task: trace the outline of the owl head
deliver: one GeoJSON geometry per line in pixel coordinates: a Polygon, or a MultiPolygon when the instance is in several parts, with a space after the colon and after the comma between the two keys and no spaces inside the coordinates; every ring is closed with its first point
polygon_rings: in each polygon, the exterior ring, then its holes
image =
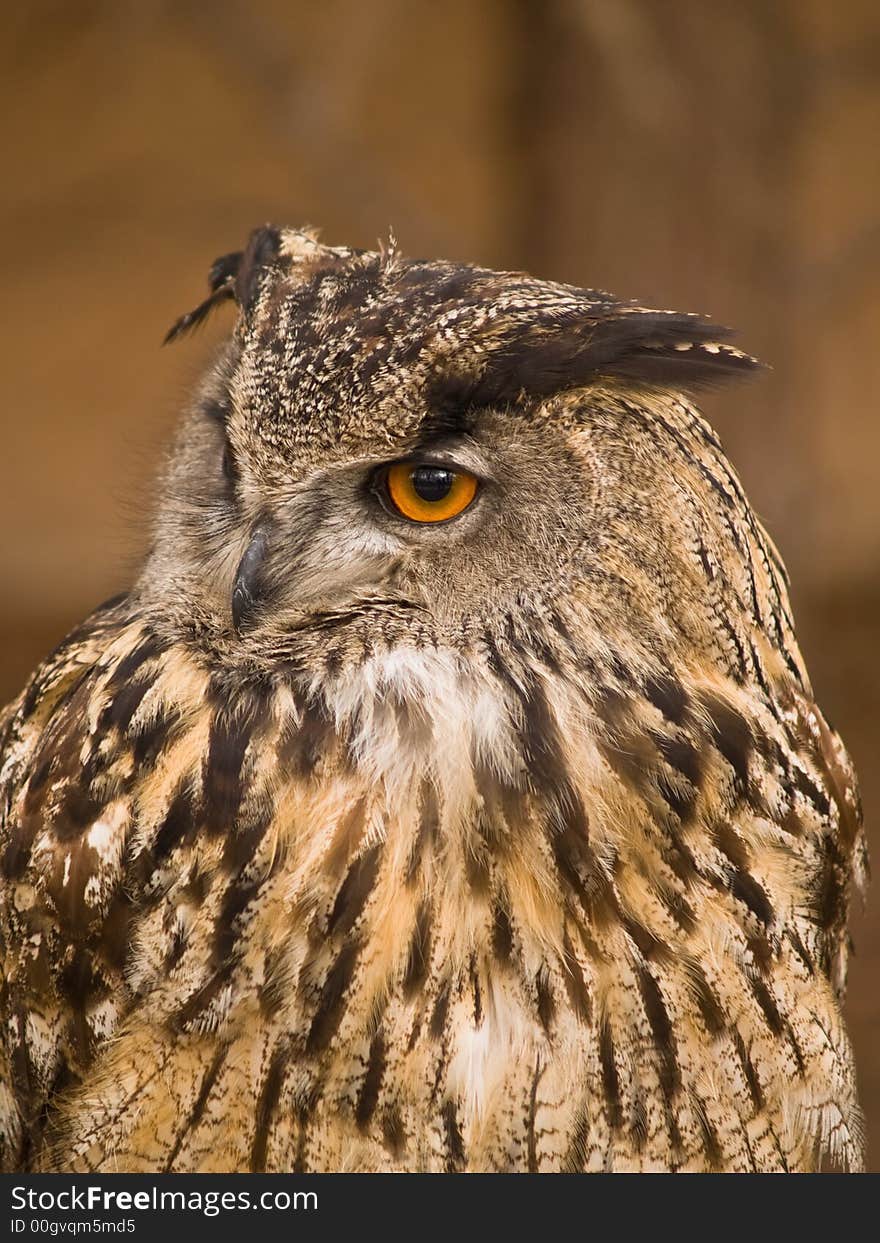
{"type": "Polygon", "coordinates": [[[488,634],[540,643],[539,618],[573,612],[602,642],[625,630],[632,645],[699,644],[721,583],[750,609],[744,567],[749,537],[739,489],[714,435],[684,395],[701,385],[753,370],[756,362],[723,340],[729,334],[698,315],[647,309],[603,293],[465,265],[405,259],[394,246],[374,252],[321,245],[311,231],[264,227],[253,233],[244,251],[222,257],[211,270],[211,297],[173,326],[171,339],[199,322],[218,301],[233,300],[239,315],[232,335],[183,422],[167,468],[154,548],[140,584],[141,598],[173,624],[196,630],[233,658],[267,660],[290,646],[291,636],[344,636],[349,651],[410,641],[467,647],[488,634]]]}

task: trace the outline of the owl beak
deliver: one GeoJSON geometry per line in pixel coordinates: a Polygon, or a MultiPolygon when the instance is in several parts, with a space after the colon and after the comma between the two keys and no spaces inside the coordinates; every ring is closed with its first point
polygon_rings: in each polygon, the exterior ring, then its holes
{"type": "Polygon", "coordinates": [[[236,571],[231,600],[232,621],[236,632],[240,633],[242,629],[252,618],[265,593],[261,579],[261,572],[268,550],[268,537],[266,524],[260,524],[254,530],[247,548],[239,563],[236,571]]]}

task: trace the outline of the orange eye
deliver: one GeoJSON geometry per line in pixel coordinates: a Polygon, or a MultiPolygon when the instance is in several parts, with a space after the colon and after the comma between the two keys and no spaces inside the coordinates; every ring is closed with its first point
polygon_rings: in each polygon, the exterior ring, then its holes
{"type": "Polygon", "coordinates": [[[436,523],[446,521],[462,513],[472,503],[478,488],[478,480],[473,475],[434,465],[408,462],[395,464],[389,468],[385,477],[386,490],[392,506],[406,518],[418,523],[436,523]]]}

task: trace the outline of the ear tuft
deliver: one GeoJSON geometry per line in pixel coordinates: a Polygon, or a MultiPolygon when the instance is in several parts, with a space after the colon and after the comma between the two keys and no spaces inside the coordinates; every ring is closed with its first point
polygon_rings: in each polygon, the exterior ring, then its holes
{"type": "Polygon", "coordinates": [[[210,269],[208,281],[211,292],[207,299],[175,321],[163,340],[163,344],[169,344],[199,326],[221,302],[235,300],[246,316],[254,305],[267,270],[278,256],[280,241],[280,231],[267,225],[252,232],[245,251],[231,252],[215,260],[210,269]]]}
{"type": "Polygon", "coordinates": [[[601,305],[593,302],[581,310],[534,320],[525,326],[519,325],[496,349],[489,351],[478,379],[472,383],[471,400],[474,404],[500,404],[517,400],[522,395],[540,399],[568,389],[585,386],[603,377],[624,379],[690,391],[758,370],[762,364],[725,341],[731,332],[698,315],[651,310],[628,304],[601,305]]]}
{"type": "Polygon", "coordinates": [[[216,292],[222,287],[234,281],[238,273],[243,257],[243,251],[237,251],[220,257],[214,261],[209,272],[208,282],[212,292],[216,292]]]}
{"type": "Polygon", "coordinates": [[[244,252],[240,257],[235,277],[235,297],[245,316],[252,310],[268,274],[276,270],[280,252],[281,238],[280,229],[267,225],[252,231],[244,252]]]}
{"type": "Polygon", "coordinates": [[[590,348],[595,366],[613,376],[683,389],[688,391],[722,383],[729,379],[762,370],[763,365],[754,358],[729,343],[733,330],[714,323],[701,315],[647,310],[623,306],[618,314],[598,323],[590,348]]]}

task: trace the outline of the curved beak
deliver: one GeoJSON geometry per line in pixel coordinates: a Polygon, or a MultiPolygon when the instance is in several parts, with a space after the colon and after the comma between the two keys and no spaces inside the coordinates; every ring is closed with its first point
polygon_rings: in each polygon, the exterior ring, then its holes
{"type": "Polygon", "coordinates": [[[236,570],[231,599],[231,609],[233,625],[236,631],[240,632],[252,618],[257,608],[266,595],[267,586],[262,577],[262,570],[269,549],[268,524],[263,521],[254,528],[249,544],[242,557],[236,570]]]}

